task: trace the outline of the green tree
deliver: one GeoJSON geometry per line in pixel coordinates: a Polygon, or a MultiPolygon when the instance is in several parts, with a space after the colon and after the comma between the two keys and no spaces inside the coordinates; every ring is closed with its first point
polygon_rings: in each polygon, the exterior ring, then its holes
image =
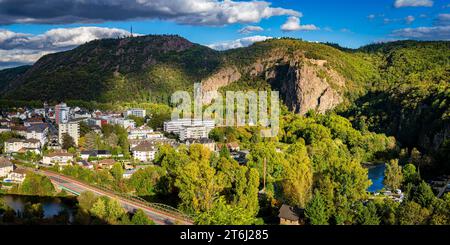
{"type": "Polygon", "coordinates": [[[116,181],[117,181],[121,180],[124,172],[123,168],[121,163],[117,162],[118,163],[115,163],[112,167],[110,171],[112,176],[114,177],[116,181]]]}
{"type": "Polygon", "coordinates": [[[358,209],[357,219],[357,223],[363,225],[379,225],[380,223],[380,218],[377,214],[377,210],[376,205],[372,202],[368,202],[365,207],[362,203],[358,203],[361,205],[358,209]]]}
{"type": "Polygon", "coordinates": [[[196,216],[195,220],[196,224],[201,225],[251,225],[256,223],[257,221],[251,213],[245,211],[245,209],[241,207],[227,204],[224,197],[218,197],[214,202],[211,209],[200,213],[196,216]]]}
{"type": "Polygon", "coordinates": [[[96,201],[97,198],[94,193],[89,191],[84,191],[86,192],[82,192],[77,198],[78,203],[79,207],[86,210],[90,210],[93,206],[96,201]]]}
{"type": "Polygon", "coordinates": [[[159,181],[164,174],[164,170],[160,167],[156,166],[148,166],[150,167],[143,168],[136,171],[131,177],[128,182],[129,186],[133,188],[138,196],[152,196],[156,194],[159,181]]]}
{"type": "Polygon", "coordinates": [[[284,172],[285,176],[282,182],[283,193],[285,197],[291,205],[294,205],[300,208],[304,208],[311,197],[313,180],[312,165],[307,153],[306,148],[303,143],[298,143],[290,146],[287,152],[287,160],[285,163],[284,172]]]}
{"type": "Polygon", "coordinates": [[[90,210],[91,213],[95,216],[100,219],[105,220],[107,215],[106,206],[106,200],[103,198],[98,198],[92,206],[92,207],[90,210]]]}
{"type": "Polygon", "coordinates": [[[422,181],[417,187],[416,190],[413,195],[412,200],[414,201],[423,207],[427,208],[431,208],[436,198],[432,190],[431,186],[429,186],[426,182],[422,181]]]}
{"type": "Polygon", "coordinates": [[[412,201],[401,203],[403,204],[399,206],[398,211],[398,216],[399,224],[402,225],[418,225],[425,224],[426,220],[430,214],[429,210],[420,206],[420,205],[412,201]]]}
{"type": "Polygon", "coordinates": [[[385,186],[390,189],[393,190],[400,188],[401,185],[403,180],[402,168],[398,164],[398,160],[396,159],[397,160],[392,160],[387,164],[386,165],[384,183],[385,186]]]}
{"type": "Polygon", "coordinates": [[[142,209],[138,209],[134,214],[131,220],[131,223],[135,225],[154,225],[155,223],[150,219],[149,218],[142,209]]]}
{"type": "Polygon", "coordinates": [[[55,194],[55,190],[53,185],[48,177],[30,172],[28,172],[23,183],[19,186],[18,190],[20,194],[30,195],[45,196],[51,196],[55,194]]]}
{"type": "Polygon", "coordinates": [[[315,192],[305,209],[305,214],[308,219],[310,224],[315,225],[326,225],[328,224],[329,216],[327,210],[326,203],[323,198],[320,192],[316,191],[315,192]]]}
{"type": "Polygon", "coordinates": [[[62,135],[62,148],[66,150],[67,150],[72,147],[76,147],[75,141],[74,140],[69,134],[65,133],[63,134],[62,135]]]}
{"type": "Polygon", "coordinates": [[[420,176],[418,174],[416,170],[416,167],[412,164],[407,164],[403,166],[402,173],[404,178],[404,182],[407,183],[413,183],[413,184],[417,183],[418,180],[420,180],[420,176]]]}

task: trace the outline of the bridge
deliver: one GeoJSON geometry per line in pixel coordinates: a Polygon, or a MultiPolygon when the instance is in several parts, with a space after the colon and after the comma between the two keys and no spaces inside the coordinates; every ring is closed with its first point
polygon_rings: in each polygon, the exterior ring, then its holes
{"type": "Polygon", "coordinates": [[[117,193],[104,187],[94,186],[64,175],[50,171],[20,167],[48,177],[54,185],[60,189],[75,195],[79,195],[84,192],[89,191],[97,195],[104,196],[118,200],[121,205],[128,211],[132,212],[138,209],[142,209],[156,224],[165,225],[173,225],[177,224],[188,225],[192,225],[193,221],[189,216],[184,214],[176,209],[167,205],[156,203],[150,203],[140,198],[124,194],[117,193]]]}

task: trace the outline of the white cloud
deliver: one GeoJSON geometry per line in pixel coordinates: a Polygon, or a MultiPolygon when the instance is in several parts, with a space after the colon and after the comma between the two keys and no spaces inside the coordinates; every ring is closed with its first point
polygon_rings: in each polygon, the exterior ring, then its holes
{"type": "Polygon", "coordinates": [[[391,35],[392,36],[404,38],[414,39],[421,40],[450,40],[450,26],[438,26],[434,27],[426,27],[410,28],[406,28],[393,31],[391,35]]]}
{"type": "Polygon", "coordinates": [[[394,4],[394,5],[396,8],[407,7],[432,7],[434,3],[433,0],[396,0],[394,4]]]}
{"type": "Polygon", "coordinates": [[[259,32],[265,30],[262,27],[258,26],[246,26],[237,31],[242,34],[247,34],[255,32],[259,32]]]}
{"type": "Polygon", "coordinates": [[[96,39],[109,38],[114,38],[128,36],[130,33],[124,30],[113,28],[87,27],[80,27],[76,28],[62,28],[52,29],[42,34],[36,35],[22,33],[18,33],[7,30],[0,30],[0,67],[10,63],[19,64],[29,64],[34,62],[44,55],[65,50],[71,49],[77,46],[96,39]]]}
{"type": "Polygon", "coordinates": [[[443,14],[439,14],[437,18],[435,19],[433,24],[436,26],[445,26],[450,25],[450,14],[445,13],[443,14]]]}
{"type": "Polygon", "coordinates": [[[373,14],[371,14],[366,17],[371,20],[372,20],[376,18],[377,17],[373,14]]]}
{"type": "Polygon", "coordinates": [[[6,12],[0,11],[0,24],[27,23],[87,23],[136,19],[157,19],[174,21],[181,24],[219,26],[237,23],[257,23],[264,19],[276,16],[295,16],[302,17],[301,13],[295,10],[276,7],[272,7],[272,3],[262,0],[246,0],[242,1],[222,0],[115,0],[52,0],[40,1],[18,0],[0,0],[0,9],[9,9],[6,12]]]}
{"type": "Polygon", "coordinates": [[[292,16],[287,19],[287,21],[281,26],[281,30],[288,32],[289,31],[312,31],[319,30],[319,28],[312,24],[305,25],[301,25],[300,22],[300,18],[299,18],[295,16],[292,16]]]}
{"type": "Polygon", "coordinates": [[[252,44],[256,42],[264,41],[270,39],[272,39],[272,37],[266,36],[262,36],[256,35],[258,36],[254,36],[242,38],[235,40],[221,42],[208,45],[208,47],[209,47],[216,50],[225,50],[238,48],[250,46],[252,44]]]}
{"type": "Polygon", "coordinates": [[[405,18],[405,22],[408,24],[410,24],[414,22],[415,21],[415,17],[411,15],[410,15],[406,17],[405,18]]]}

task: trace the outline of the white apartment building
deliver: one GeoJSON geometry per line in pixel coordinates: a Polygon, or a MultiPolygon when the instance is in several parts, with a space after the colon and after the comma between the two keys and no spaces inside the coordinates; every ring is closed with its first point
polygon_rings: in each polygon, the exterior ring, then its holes
{"type": "Polygon", "coordinates": [[[162,134],[158,132],[154,132],[153,129],[147,126],[143,126],[129,130],[128,135],[128,139],[154,139],[163,138],[163,134],[162,134]]]}
{"type": "Polygon", "coordinates": [[[179,135],[179,137],[181,141],[185,141],[187,139],[196,139],[207,138],[210,130],[208,131],[207,127],[203,126],[185,126],[181,128],[179,135]]]}
{"type": "Polygon", "coordinates": [[[35,124],[37,125],[33,125],[27,128],[26,139],[35,139],[40,141],[42,147],[44,145],[48,142],[48,125],[46,124],[35,124]]]}
{"type": "Polygon", "coordinates": [[[113,117],[107,119],[108,123],[108,124],[117,125],[118,125],[126,129],[134,129],[135,127],[135,122],[133,120],[129,119],[113,117]]]}
{"type": "Polygon", "coordinates": [[[42,162],[44,164],[50,166],[57,164],[61,166],[68,165],[74,160],[74,158],[72,154],[63,152],[55,152],[51,153],[48,153],[50,154],[44,156],[42,162]]]}
{"type": "Polygon", "coordinates": [[[146,115],[146,110],[143,109],[134,108],[127,110],[125,113],[125,115],[126,117],[131,116],[142,117],[143,119],[146,115]]]}
{"type": "Polygon", "coordinates": [[[76,145],[78,146],[78,142],[80,137],[80,127],[78,122],[70,122],[66,123],[63,123],[59,124],[58,137],[59,142],[62,146],[63,140],[63,134],[67,134],[73,138],[76,145]]]}
{"type": "Polygon", "coordinates": [[[13,139],[6,140],[4,145],[5,149],[5,153],[11,154],[12,153],[24,153],[28,151],[31,151],[40,154],[41,143],[39,140],[35,139],[19,139],[13,138],[13,139]]]}
{"type": "Polygon", "coordinates": [[[157,152],[157,147],[155,144],[148,142],[142,142],[142,143],[132,149],[134,159],[135,159],[142,162],[146,162],[154,160],[155,156],[157,152]]]}
{"type": "Polygon", "coordinates": [[[213,120],[192,119],[191,119],[187,118],[189,119],[180,119],[164,122],[164,131],[170,133],[178,134],[179,135],[183,127],[195,127],[202,126],[206,128],[207,134],[215,127],[215,121],[213,120]]]}

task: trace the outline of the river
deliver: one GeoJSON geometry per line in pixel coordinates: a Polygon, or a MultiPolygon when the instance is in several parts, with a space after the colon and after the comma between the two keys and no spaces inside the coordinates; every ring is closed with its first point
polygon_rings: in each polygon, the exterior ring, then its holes
{"type": "Polygon", "coordinates": [[[43,208],[45,218],[50,218],[54,216],[59,214],[61,211],[65,210],[69,212],[71,219],[76,209],[76,200],[72,198],[54,197],[45,197],[29,196],[13,195],[7,194],[5,195],[0,195],[0,198],[4,199],[6,204],[17,212],[23,212],[25,204],[29,202],[29,203],[33,204],[37,203],[41,203],[43,208]]]}
{"type": "Polygon", "coordinates": [[[384,178],[385,164],[377,164],[379,165],[369,166],[368,169],[368,177],[372,182],[372,184],[368,189],[369,192],[376,192],[382,190],[384,187],[384,183],[383,185],[384,178]]]}

